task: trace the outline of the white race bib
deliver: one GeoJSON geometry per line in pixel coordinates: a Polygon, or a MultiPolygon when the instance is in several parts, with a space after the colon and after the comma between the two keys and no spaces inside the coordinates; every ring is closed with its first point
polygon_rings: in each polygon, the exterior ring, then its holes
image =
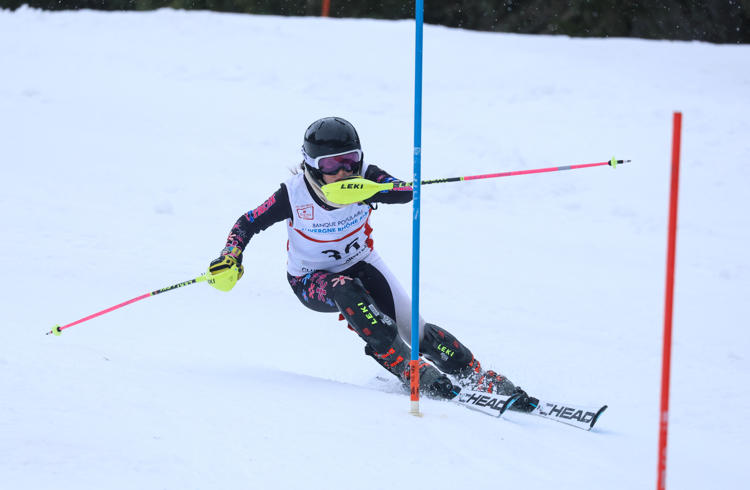
{"type": "Polygon", "coordinates": [[[327,210],[317,204],[308,190],[304,180],[304,176],[301,172],[285,182],[289,197],[293,218],[288,221],[288,256],[287,271],[294,276],[300,276],[318,270],[327,270],[333,272],[340,272],[368,256],[372,250],[373,243],[370,237],[372,230],[369,224],[371,208],[364,204],[358,203],[331,210],[327,210]]]}

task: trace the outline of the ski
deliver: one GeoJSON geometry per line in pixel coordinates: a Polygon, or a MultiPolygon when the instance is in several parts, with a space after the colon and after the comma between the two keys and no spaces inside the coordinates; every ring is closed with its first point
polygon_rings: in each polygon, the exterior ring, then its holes
{"type": "MultiPolygon", "coordinates": [[[[537,406],[531,412],[518,411],[514,413],[529,414],[534,415],[575,427],[583,430],[590,431],[608,406],[604,405],[600,407],[590,407],[544,401],[540,400],[537,406]]],[[[520,394],[505,396],[491,393],[476,391],[463,388],[453,401],[467,408],[499,418],[520,398],[520,394]]]]}
{"type": "Polygon", "coordinates": [[[520,396],[516,394],[507,396],[485,392],[476,391],[463,388],[456,397],[452,401],[464,407],[490,415],[499,418],[520,396]]]}
{"type": "Polygon", "coordinates": [[[588,407],[544,401],[540,400],[538,406],[528,413],[552,420],[588,431],[592,429],[601,415],[608,407],[606,404],[600,407],[588,407]]]}
{"type": "MultiPolygon", "coordinates": [[[[516,413],[527,415],[534,415],[588,431],[592,429],[608,406],[604,405],[600,407],[583,406],[540,400],[537,406],[531,411],[510,410],[516,413]]],[[[521,394],[503,395],[464,388],[455,387],[459,391],[456,397],[448,401],[499,419],[520,398],[521,394]]],[[[379,382],[388,383],[389,379],[378,376],[376,378],[379,382]]],[[[397,390],[397,392],[408,394],[404,385],[397,390]]]]}

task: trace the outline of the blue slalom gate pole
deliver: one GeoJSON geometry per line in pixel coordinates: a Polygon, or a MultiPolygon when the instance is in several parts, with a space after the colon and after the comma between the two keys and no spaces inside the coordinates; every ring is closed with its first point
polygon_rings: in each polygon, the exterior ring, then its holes
{"type": "Polygon", "coordinates": [[[410,384],[411,402],[410,412],[414,415],[419,415],[419,311],[420,245],[421,176],[421,132],[422,100],[422,65],[423,43],[423,20],[424,0],[416,0],[415,7],[416,32],[415,55],[415,94],[414,117],[414,146],[413,195],[412,274],[412,301],[411,334],[410,384]]]}

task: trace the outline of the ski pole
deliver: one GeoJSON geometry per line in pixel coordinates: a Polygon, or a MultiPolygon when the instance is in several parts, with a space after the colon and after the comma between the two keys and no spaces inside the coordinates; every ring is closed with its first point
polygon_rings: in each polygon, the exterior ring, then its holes
{"type": "MultiPolygon", "coordinates": [[[[321,188],[324,194],[329,201],[339,204],[350,204],[362,201],[371,197],[375,194],[382,191],[405,191],[412,190],[413,182],[407,183],[378,183],[362,178],[352,178],[324,185],[321,188]]],[[[512,171],[488,174],[458,177],[443,178],[421,181],[421,185],[505,177],[521,175],[579,169],[607,165],[614,168],[619,164],[627,163],[632,160],[618,160],[613,157],[610,161],[559,166],[535,169],[512,171]]]]}
{"type": "Polygon", "coordinates": [[[169,291],[185,286],[208,280],[209,276],[206,274],[202,274],[202,275],[193,279],[186,281],[141,295],[132,299],[98,312],[63,326],[57,325],[50,331],[46,333],[46,335],[53,334],[57,336],[61,335],[62,330],[66,329],[123,307],[141,300],[169,291]]]}

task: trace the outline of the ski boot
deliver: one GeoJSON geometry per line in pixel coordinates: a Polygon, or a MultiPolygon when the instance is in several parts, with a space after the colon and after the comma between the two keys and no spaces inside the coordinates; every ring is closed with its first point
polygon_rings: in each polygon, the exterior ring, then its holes
{"type": "MultiPolygon", "coordinates": [[[[460,387],[454,386],[450,379],[436,368],[422,360],[419,360],[419,378],[420,392],[428,397],[438,399],[451,399],[456,397],[460,391],[460,387]]],[[[406,385],[409,386],[410,382],[410,367],[407,363],[403,378],[406,385]]]]}
{"type": "Polygon", "coordinates": [[[517,399],[509,408],[510,410],[527,413],[532,412],[539,404],[539,399],[529,396],[524,390],[519,387],[516,387],[512,394],[515,395],[520,395],[517,399]]]}
{"type": "Polygon", "coordinates": [[[516,386],[502,375],[491,370],[483,371],[477,360],[473,360],[473,365],[468,367],[464,372],[458,376],[458,381],[459,385],[472,390],[499,394],[506,396],[519,395],[517,399],[508,409],[527,413],[532,411],[538,406],[539,402],[537,398],[529,396],[524,390],[516,386]]]}
{"type": "Polygon", "coordinates": [[[507,396],[513,394],[516,387],[504,376],[491,370],[484,371],[481,367],[478,361],[474,359],[471,365],[461,372],[456,375],[457,381],[460,386],[476,391],[494,393],[507,396]]]}

